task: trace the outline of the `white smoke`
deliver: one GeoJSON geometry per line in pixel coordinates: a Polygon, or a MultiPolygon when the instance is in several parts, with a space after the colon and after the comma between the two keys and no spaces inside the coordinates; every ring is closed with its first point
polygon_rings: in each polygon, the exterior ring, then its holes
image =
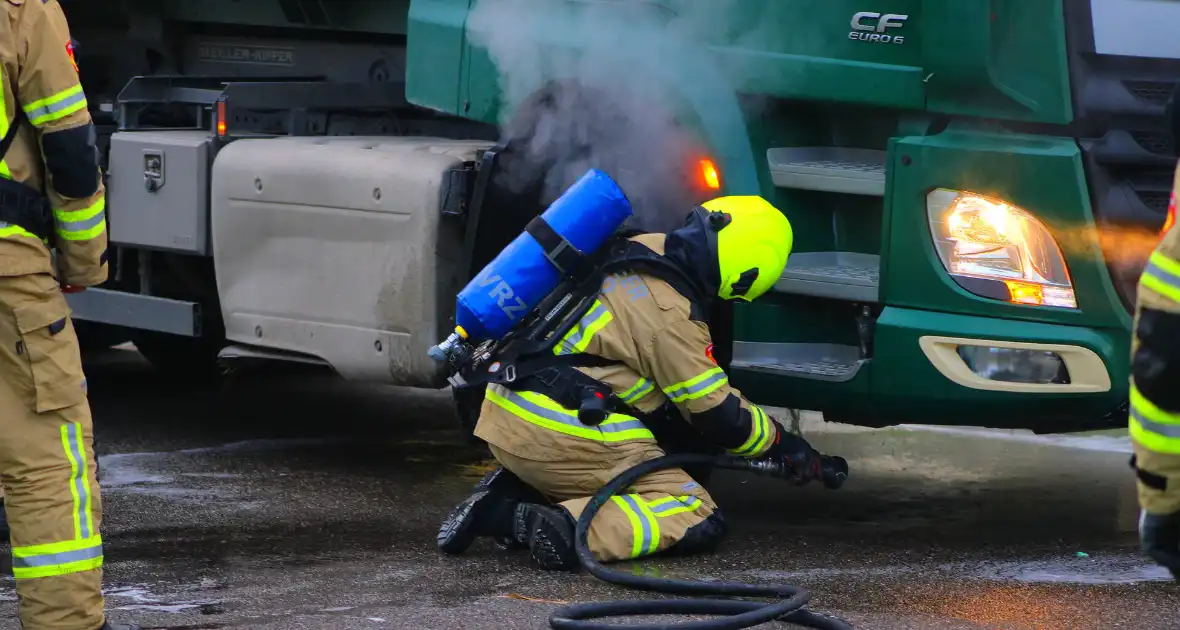
{"type": "MultiPolygon", "coordinates": [[[[477,0],[466,24],[472,45],[486,50],[497,71],[502,98],[500,122],[507,138],[531,137],[522,157],[508,166],[504,182],[515,191],[543,177],[545,204],[554,199],[590,167],[601,168],[614,177],[633,203],[638,228],[660,232],[680,224],[690,205],[684,178],[700,145],[677,126],[677,92],[694,100],[701,124],[747,143],[733,83],[718,70],[707,52],[707,43],[722,34],[730,41],[754,42],[763,27],[754,16],[744,15],[755,28],[736,33],[726,22],[735,12],[738,0],[691,0],[677,4],[676,11],[651,3],[628,0],[597,0],[566,2],[559,0],[477,0]],[[539,99],[538,90],[551,80],[561,81],[561,88],[539,99]],[[513,121],[517,108],[529,114],[513,121]]],[[[752,160],[748,146],[738,159],[752,160]]]]}

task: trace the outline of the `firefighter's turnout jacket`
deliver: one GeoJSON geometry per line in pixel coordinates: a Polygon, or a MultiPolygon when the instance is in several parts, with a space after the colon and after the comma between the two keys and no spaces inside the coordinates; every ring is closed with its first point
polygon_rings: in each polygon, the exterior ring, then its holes
{"type": "Polygon", "coordinates": [[[8,18],[0,28],[6,30],[0,38],[0,70],[3,74],[3,96],[0,114],[0,137],[7,135],[19,114],[23,119],[9,150],[0,163],[0,177],[23,184],[46,195],[52,214],[52,231],[45,240],[59,253],[55,271],[47,244],[24,225],[0,224],[0,277],[57,271],[62,284],[81,286],[99,285],[107,278],[106,249],[105,192],[98,165],[95,134],[73,56],[73,45],[64,14],[56,0],[0,0],[8,18]]]}

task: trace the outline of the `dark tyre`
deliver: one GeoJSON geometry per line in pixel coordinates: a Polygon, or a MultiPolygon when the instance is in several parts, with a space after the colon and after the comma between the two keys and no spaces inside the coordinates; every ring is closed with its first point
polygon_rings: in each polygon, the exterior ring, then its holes
{"type": "Polygon", "coordinates": [[[85,352],[100,352],[129,341],[131,337],[131,330],[121,327],[81,320],[73,320],[74,327],[79,341],[80,351],[85,352]]]}
{"type": "Polygon", "coordinates": [[[173,254],[157,254],[152,257],[151,268],[152,281],[151,294],[159,297],[196,302],[201,305],[201,337],[191,337],[145,330],[132,330],[132,340],[143,357],[157,369],[175,376],[199,380],[213,380],[219,376],[218,354],[227,344],[219,303],[213,263],[211,259],[173,254]]]}
{"type": "Polygon", "coordinates": [[[220,373],[217,362],[218,352],[227,345],[222,337],[211,337],[194,338],[150,331],[133,331],[132,340],[140,353],[153,367],[169,374],[184,378],[200,380],[212,380],[217,378],[220,373]]]}

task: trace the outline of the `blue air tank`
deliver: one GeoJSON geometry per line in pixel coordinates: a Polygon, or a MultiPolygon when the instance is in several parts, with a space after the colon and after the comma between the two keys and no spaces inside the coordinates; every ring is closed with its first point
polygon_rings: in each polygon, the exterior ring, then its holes
{"type": "MultiPolygon", "coordinates": [[[[564,276],[550,260],[541,245],[529,232],[525,230],[511,243],[458,294],[456,315],[457,333],[471,342],[502,338],[557,287],[564,276]]],[[[632,207],[621,189],[607,174],[592,168],[562,194],[541,216],[551,229],[584,255],[591,255],[605,243],[632,214],[632,207]]]]}

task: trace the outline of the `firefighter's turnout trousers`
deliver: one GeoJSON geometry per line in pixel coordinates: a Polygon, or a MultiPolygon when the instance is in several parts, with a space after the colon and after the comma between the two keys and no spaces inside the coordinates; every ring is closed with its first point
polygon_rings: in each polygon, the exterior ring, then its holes
{"type": "Polygon", "coordinates": [[[69,309],[53,275],[44,273],[0,277],[0,475],[11,532],[13,574],[20,601],[20,617],[25,630],[93,630],[103,624],[101,506],[92,441],[92,424],[76,334],[69,316],[69,309]]]}
{"type": "MultiPolygon", "coordinates": [[[[489,447],[499,463],[553,501],[559,503],[577,519],[593,494],[612,479],[634,465],[664,455],[651,434],[639,421],[627,416],[615,416],[596,428],[582,426],[575,414],[543,396],[529,392],[512,392],[492,384],[488,389],[481,415],[481,422],[521,424],[522,417],[547,420],[567,429],[570,433],[545,429],[524,419],[521,432],[532,432],[533,427],[552,433],[533,448],[513,448],[511,452],[491,443],[489,447]]],[[[629,488],[627,494],[614,497],[600,509],[591,526],[588,543],[591,551],[600,561],[625,560],[667,550],[683,540],[691,528],[700,527],[696,538],[713,536],[716,525],[705,522],[718,507],[703,487],[681,469],[668,469],[643,476],[629,488]]]]}

